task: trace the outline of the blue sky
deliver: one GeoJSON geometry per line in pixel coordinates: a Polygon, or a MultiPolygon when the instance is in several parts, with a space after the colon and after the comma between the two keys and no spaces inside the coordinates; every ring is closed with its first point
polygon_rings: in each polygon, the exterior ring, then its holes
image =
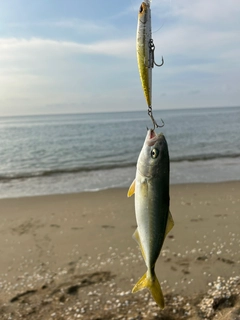
{"type": "MultiPolygon", "coordinates": [[[[0,2],[0,115],[31,114],[141,110],[147,109],[141,86],[136,61],[136,32],[138,11],[141,1],[129,0],[30,0],[9,0],[0,2]]],[[[164,56],[165,63],[163,67],[153,69],[153,109],[168,109],[240,105],[240,0],[152,0],[152,20],[153,38],[156,46],[155,57],[157,62],[164,56]]]]}

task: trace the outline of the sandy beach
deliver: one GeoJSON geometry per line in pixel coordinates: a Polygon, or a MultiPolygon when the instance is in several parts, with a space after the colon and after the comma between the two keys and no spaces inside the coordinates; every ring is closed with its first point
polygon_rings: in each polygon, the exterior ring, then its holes
{"type": "Polygon", "coordinates": [[[136,227],[133,198],[127,199],[127,189],[114,189],[76,194],[56,195],[0,200],[0,252],[1,256],[0,273],[0,319],[7,319],[132,319],[240,319],[240,280],[239,276],[240,262],[240,182],[225,182],[213,184],[188,184],[171,186],[170,194],[171,212],[175,222],[175,226],[166,239],[156,266],[156,273],[161,284],[165,298],[166,307],[163,311],[158,308],[146,290],[132,295],[131,290],[136,281],[146,272],[146,267],[132,235],[136,227]]]}

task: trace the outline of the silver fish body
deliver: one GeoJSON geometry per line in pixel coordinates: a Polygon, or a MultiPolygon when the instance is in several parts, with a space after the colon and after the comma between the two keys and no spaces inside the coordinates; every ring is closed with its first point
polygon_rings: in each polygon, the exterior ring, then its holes
{"type": "Polygon", "coordinates": [[[169,208],[169,155],[167,142],[163,134],[156,135],[154,130],[148,130],[146,138],[138,159],[135,182],[129,187],[128,197],[135,193],[135,211],[137,224],[137,228],[133,236],[139,245],[147,268],[147,273],[137,282],[132,291],[136,292],[144,288],[148,288],[155,300],[161,308],[164,308],[164,300],[160,285],[155,274],[155,264],[158,258],[167,233],[172,229],[174,223],[169,208]]]}

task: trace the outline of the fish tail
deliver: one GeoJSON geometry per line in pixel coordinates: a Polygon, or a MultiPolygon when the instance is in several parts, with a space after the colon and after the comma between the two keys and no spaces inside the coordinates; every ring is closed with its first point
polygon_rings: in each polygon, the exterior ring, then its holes
{"type": "Polygon", "coordinates": [[[132,290],[133,294],[134,293],[145,288],[147,288],[150,292],[155,301],[159,306],[162,309],[164,309],[164,299],[161,287],[154,271],[153,270],[152,274],[148,275],[148,272],[145,273],[138,282],[137,282],[132,290]]]}

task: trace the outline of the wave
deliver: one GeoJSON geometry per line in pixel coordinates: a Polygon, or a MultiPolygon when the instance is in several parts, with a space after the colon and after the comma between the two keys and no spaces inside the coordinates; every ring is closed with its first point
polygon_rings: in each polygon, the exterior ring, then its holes
{"type": "MultiPolygon", "coordinates": [[[[121,169],[135,167],[137,162],[131,162],[121,163],[117,162],[112,164],[102,165],[98,165],[86,167],[63,168],[55,169],[48,169],[46,170],[29,172],[13,173],[0,174],[0,183],[8,182],[12,180],[22,180],[34,178],[49,177],[58,175],[82,173],[88,173],[96,171],[107,170],[121,169]]],[[[174,163],[187,162],[207,161],[221,159],[231,159],[240,158],[240,152],[235,154],[216,154],[194,155],[189,155],[177,157],[170,157],[170,161],[174,163]]]]}
{"type": "Polygon", "coordinates": [[[186,161],[190,162],[199,161],[204,161],[222,159],[233,159],[238,158],[240,157],[240,153],[228,154],[223,154],[213,153],[211,154],[192,155],[181,156],[179,157],[173,157],[169,160],[172,162],[182,162],[186,161]]]}
{"type": "Polygon", "coordinates": [[[136,163],[115,163],[117,164],[113,164],[97,166],[84,167],[66,168],[52,169],[41,171],[30,172],[14,173],[0,174],[0,182],[6,182],[10,180],[18,180],[34,178],[45,177],[57,175],[68,174],[78,173],[82,173],[86,172],[87,173],[95,171],[105,170],[109,170],[118,169],[136,166],[136,163]]]}

